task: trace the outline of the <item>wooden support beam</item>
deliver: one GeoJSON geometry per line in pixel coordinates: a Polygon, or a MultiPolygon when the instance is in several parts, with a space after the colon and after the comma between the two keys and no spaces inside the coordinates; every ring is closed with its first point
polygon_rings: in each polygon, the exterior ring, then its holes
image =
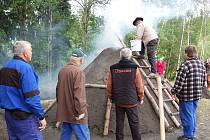
{"type": "MultiPolygon", "coordinates": [[[[155,100],[150,93],[147,87],[145,86],[144,85],[145,93],[146,95],[149,100],[150,101],[153,108],[157,116],[160,118],[159,109],[159,107],[155,100]]],[[[164,117],[165,128],[166,130],[170,129],[170,126],[166,118],[164,117]]]]}
{"type": "Polygon", "coordinates": [[[85,87],[88,88],[106,88],[106,85],[94,84],[90,84],[89,83],[85,84],[85,87]]]}
{"type": "Polygon", "coordinates": [[[107,99],[107,106],[105,115],[104,128],[103,135],[105,135],[103,136],[108,135],[109,124],[110,120],[111,111],[112,105],[111,101],[108,97],[107,99]]]}
{"type": "Polygon", "coordinates": [[[179,115],[179,112],[174,112],[176,113],[170,113],[171,116],[175,116],[179,115]]]}

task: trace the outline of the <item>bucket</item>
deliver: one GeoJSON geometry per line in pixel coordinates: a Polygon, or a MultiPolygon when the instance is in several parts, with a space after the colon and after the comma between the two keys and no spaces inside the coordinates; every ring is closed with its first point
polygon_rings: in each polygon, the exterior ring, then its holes
{"type": "Polygon", "coordinates": [[[142,41],[140,40],[130,40],[131,48],[132,51],[141,51],[141,45],[142,41]]]}

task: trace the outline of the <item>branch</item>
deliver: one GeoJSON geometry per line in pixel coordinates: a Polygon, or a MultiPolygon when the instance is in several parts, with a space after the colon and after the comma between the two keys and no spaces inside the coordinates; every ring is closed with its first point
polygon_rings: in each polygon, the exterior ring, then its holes
{"type": "Polygon", "coordinates": [[[84,7],[84,5],[78,0],[72,0],[78,3],[83,9],[84,7]]]}

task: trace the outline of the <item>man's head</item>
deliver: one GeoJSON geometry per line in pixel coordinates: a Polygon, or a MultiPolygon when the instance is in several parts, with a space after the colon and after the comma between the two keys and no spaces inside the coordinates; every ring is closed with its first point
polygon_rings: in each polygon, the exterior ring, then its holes
{"type": "Polygon", "coordinates": [[[26,62],[30,62],[32,58],[32,50],[31,43],[27,41],[16,41],[13,47],[13,50],[14,56],[18,56],[25,60],[26,62]]]}
{"type": "Polygon", "coordinates": [[[85,55],[83,51],[81,49],[77,48],[74,50],[73,50],[72,54],[71,59],[74,60],[80,65],[84,63],[84,55],[85,55]]]}
{"type": "Polygon", "coordinates": [[[123,48],[122,50],[121,48],[120,54],[120,58],[123,59],[130,59],[132,55],[132,51],[128,48],[123,48]]]}
{"type": "Polygon", "coordinates": [[[197,58],[197,53],[196,49],[194,45],[190,45],[186,47],[185,50],[185,54],[184,55],[185,59],[196,58],[197,58]]]}
{"type": "Polygon", "coordinates": [[[142,17],[138,17],[133,21],[133,25],[136,26],[142,21],[143,21],[143,18],[142,17]]]}

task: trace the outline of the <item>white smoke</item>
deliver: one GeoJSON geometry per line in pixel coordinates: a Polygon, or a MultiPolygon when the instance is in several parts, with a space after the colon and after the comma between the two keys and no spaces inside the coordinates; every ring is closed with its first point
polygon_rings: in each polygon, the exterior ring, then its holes
{"type": "Polygon", "coordinates": [[[117,39],[115,35],[117,34],[121,39],[123,38],[125,34],[126,34],[132,30],[134,30],[134,26],[132,24],[133,20],[137,17],[142,17],[144,18],[144,22],[156,29],[157,24],[160,20],[164,19],[168,19],[181,16],[186,16],[186,13],[190,11],[190,12],[194,14],[194,15],[199,14],[201,7],[202,9],[201,5],[196,4],[194,0],[168,0],[168,2],[165,2],[161,0],[112,0],[110,4],[103,11],[99,11],[102,9],[100,9],[94,13],[96,13],[100,15],[103,15],[105,19],[105,27],[104,31],[99,38],[97,44],[96,42],[96,46],[100,48],[101,51],[105,48],[110,47],[118,47],[122,45],[116,44],[117,39]]]}

